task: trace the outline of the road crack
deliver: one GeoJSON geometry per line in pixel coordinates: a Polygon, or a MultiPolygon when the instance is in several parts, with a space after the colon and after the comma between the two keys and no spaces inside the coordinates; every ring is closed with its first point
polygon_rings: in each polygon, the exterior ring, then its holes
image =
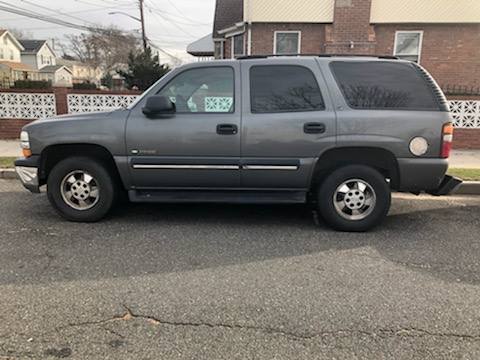
{"type": "Polygon", "coordinates": [[[124,305],[126,312],[122,315],[103,320],[72,323],[58,329],[69,327],[104,325],[108,323],[138,319],[144,320],[153,325],[160,325],[176,327],[190,327],[197,328],[204,327],[214,329],[220,329],[250,331],[255,331],[270,335],[284,336],[294,340],[312,340],[316,338],[324,338],[330,336],[336,337],[347,336],[366,336],[376,338],[405,337],[415,338],[426,337],[452,338],[471,341],[480,341],[480,335],[449,332],[435,332],[415,327],[395,328],[380,328],[372,330],[350,329],[326,330],[313,333],[307,333],[295,332],[277,328],[251,325],[221,323],[217,323],[201,321],[197,322],[187,321],[175,321],[162,319],[152,316],[134,312],[128,307],[124,305]]]}

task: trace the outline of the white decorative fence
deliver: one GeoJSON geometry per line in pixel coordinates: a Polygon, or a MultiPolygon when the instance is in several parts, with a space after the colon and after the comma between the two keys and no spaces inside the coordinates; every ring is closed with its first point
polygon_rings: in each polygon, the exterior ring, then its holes
{"type": "MultiPolygon", "coordinates": [[[[66,110],[56,108],[56,98],[54,93],[30,93],[8,92],[0,92],[0,119],[33,119],[44,118],[54,116],[65,112],[66,110]]],[[[117,94],[78,94],[72,93],[66,95],[67,104],[69,113],[93,112],[114,110],[120,108],[127,108],[139,95],[117,94]]],[[[480,128],[480,101],[476,100],[452,100],[448,102],[454,119],[454,125],[458,128],[480,128]]],[[[221,97],[205,97],[204,110],[208,112],[227,112],[231,107],[233,102],[233,98],[221,97]]],[[[195,112],[195,103],[188,106],[195,112]]]]}
{"type": "Polygon", "coordinates": [[[18,93],[0,92],[0,118],[10,118],[31,119],[35,119],[49,117],[56,115],[56,108],[55,95],[52,93],[18,93]]]}
{"type": "Polygon", "coordinates": [[[90,112],[107,111],[127,107],[134,102],[138,95],[127,95],[93,94],[67,94],[68,108],[68,113],[75,113],[90,112]]]}
{"type": "Polygon", "coordinates": [[[450,110],[452,114],[454,119],[454,123],[455,127],[460,128],[480,128],[480,101],[468,100],[453,100],[449,102],[450,110]]]}

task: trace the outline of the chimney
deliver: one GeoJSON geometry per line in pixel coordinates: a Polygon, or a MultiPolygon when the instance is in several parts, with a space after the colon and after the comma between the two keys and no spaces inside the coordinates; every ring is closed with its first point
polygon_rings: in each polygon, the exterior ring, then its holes
{"type": "Polygon", "coordinates": [[[370,24],[370,20],[371,0],[335,0],[334,15],[334,20],[332,25],[327,25],[326,32],[326,53],[335,54],[375,54],[375,50],[376,44],[374,26],[370,24]]]}

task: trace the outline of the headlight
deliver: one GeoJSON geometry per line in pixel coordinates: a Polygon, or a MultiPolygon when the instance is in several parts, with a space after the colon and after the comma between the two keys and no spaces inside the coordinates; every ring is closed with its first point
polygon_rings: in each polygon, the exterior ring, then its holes
{"type": "Polygon", "coordinates": [[[20,135],[20,143],[24,157],[30,157],[32,154],[30,147],[29,135],[26,131],[22,131],[20,135]]]}
{"type": "Polygon", "coordinates": [[[20,141],[22,150],[23,149],[30,149],[29,135],[28,134],[26,131],[22,131],[20,135],[20,141]]]}

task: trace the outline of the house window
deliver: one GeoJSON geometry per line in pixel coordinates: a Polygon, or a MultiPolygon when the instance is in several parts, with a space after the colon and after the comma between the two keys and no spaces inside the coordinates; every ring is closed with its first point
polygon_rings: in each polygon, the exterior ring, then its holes
{"type": "Polygon", "coordinates": [[[222,59],[224,58],[223,49],[223,41],[217,41],[215,42],[214,55],[215,59],[222,59]]]}
{"type": "Polygon", "coordinates": [[[245,54],[244,51],[244,38],[243,34],[235,36],[232,39],[232,58],[236,58],[237,57],[242,56],[245,54]]]}
{"type": "Polygon", "coordinates": [[[283,32],[277,31],[274,36],[274,54],[278,55],[282,55],[301,54],[301,31],[287,31],[283,32]]]}
{"type": "Polygon", "coordinates": [[[4,50],[2,47],[0,50],[0,59],[4,59],[4,50]]]}
{"type": "Polygon", "coordinates": [[[10,60],[14,60],[14,54],[13,50],[10,50],[10,60]]]}
{"type": "Polygon", "coordinates": [[[8,40],[6,36],[3,38],[4,45],[8,45],[8,40]]]}
{"type": "Polygon", "coordinates": [[[420,61],[423,33],[422,31],[397,31],[395,38],[394,51],[394,55],[401,59],[413,61],[419,63],[420,61]]]}

